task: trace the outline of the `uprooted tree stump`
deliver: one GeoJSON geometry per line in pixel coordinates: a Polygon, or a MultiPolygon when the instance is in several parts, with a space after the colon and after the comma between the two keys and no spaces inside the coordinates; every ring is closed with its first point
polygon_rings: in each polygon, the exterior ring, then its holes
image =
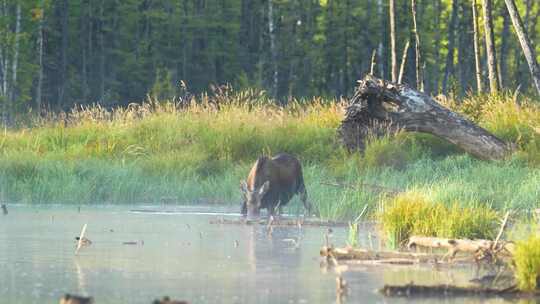
{"type": "Polygon", "coordinates": [[[379,136],[399,130],[428,133],[434,135],[450,142],[476,157],[488,160],[496,160],[504,158],[510,151],[509,145],[484,129],[476,125],[471,121],[439,104],[431,97],[407,86],[390,82],[369,75],[360,81],[355,93],[351,100],[338,132],[345,146],[350,150],[363,150],[367,139],[371,136],[379,136]]]}

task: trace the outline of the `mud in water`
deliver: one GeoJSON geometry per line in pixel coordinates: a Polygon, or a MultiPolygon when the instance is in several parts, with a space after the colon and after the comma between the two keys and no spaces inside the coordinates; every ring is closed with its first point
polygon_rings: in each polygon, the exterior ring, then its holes
{"type": "MultiPolygon", "coordinates": [[[[235,210],[212,207],[178,207],[173,210],[154,206],[136,209],[158,212],[131,212],[131,207],[81,207],[34,207],[9,205],[9,215],[0,218],[0,303],[58,303],[58,299],[65,293],[92,295],[97,303],[150,303],[153,299],[167,295],[172,298],[187,300],[192,303],[336,303],[336,275],[334,271],[320,266],[319,252],[327,227],[292,226],[274,227],[270,236],[265,225],[222,225],[209,223],[217,218],[236,219],[235,210]],[[76,238],[87,222],[86,237],[92,242],[75,255],[76,238]]],[[[348,295],[344,303],[406,303],[408,299],[385,299],[374,291],[386,284],[404,284],[412,281],[419,284],[444,284],[449,283],[467,286],[470,279],[490,272],[484,269],[477,273],[474,267],[448,268],[437,269],[431,266],[359,266],[352,266],[342,275],[348,286],[348,295]]],[[[415,302],[432,303],[506,303],[501,299],[446,299],[436,300],[432,298],[424,301],[415,298],[415,302]]],[[[330,241],[338,245],[346,244],[347,228],[334,227],[330,241]]],[[[360,246],[379,247],[376,237],[367,237],[370,226],[362,226],[360,246]]]]}

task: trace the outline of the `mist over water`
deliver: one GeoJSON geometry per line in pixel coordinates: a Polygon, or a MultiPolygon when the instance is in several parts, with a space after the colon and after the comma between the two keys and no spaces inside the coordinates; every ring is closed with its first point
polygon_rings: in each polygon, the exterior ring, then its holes
{"type": "MultiPolygon", "coordinates": [[[[264,226],[210,224],[211,220],[222,216],[235,218],[235,215],[215,215],[214,212],[235,214],[238,208],[178,207],[164,209],[160,207],[139,207],[135,209],[166,211],[162,212],[132,212],[130,206],[112,207],[82,207],[80,212],[74,207],[38,207],[11,205],[9,215],[0,218],[0,303],[56,303],[64,293],[70,293],[94,296],[96,303],[148,303],[165,295],[195,303],[334,303],[336,299],[336,275],[333,271],[320,266],[319,253],[326,227],[275,227],[270,237],[264,226]],[[86,222],[88,226],[86,234],[93,243],[75,255],[75,239],[86,222]]],[[[350,266],[357,271],[344,273],[344,278],[349,282],[350,290],[347,303],[397,303],[395,299],[384,299],[374,291],[385,283],[407,283],[411,281],[420,284],[450,283],[465,284],[474,276],[474,269],[434,270],[428,267],[350,266]]],[[[346,244],[346,228],[334,228],[331,242],[339,246],[346,244]]],[[[477,299],[455,299],[440,301],[447,303],[488,303],[477,299]]],[[[361,246],[369,246],[365,231],[370,227],[363,226],[361,246]]],[[[423,302],[433,303],[432,299],[423,302]]]]}

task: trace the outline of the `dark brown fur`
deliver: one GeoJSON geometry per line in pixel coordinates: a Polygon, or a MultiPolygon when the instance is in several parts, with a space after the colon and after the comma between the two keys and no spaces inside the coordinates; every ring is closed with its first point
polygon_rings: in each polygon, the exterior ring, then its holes
{"type": "MultiPolygon", "coordinates": [[[[259,209],[267,209],[270,214],[274,214],[278,206],[281,207],[286,205],[295,194],[299,194],[305,208],[309,211],[310,206],[307,200],[307,193],[304,182],[301,164],[295,156],[285,153],[281,153],[271,158],[263,156],[258,159],[250,171],[246,182],[248,191],[256,191],[262,187],[265,182],[269,181],[269,188],[261,199],[261,204],[259,209]]],[[[245,199],[242,206],[242,214],[246,215],[248,210],[247,203],[245,199]]]]}

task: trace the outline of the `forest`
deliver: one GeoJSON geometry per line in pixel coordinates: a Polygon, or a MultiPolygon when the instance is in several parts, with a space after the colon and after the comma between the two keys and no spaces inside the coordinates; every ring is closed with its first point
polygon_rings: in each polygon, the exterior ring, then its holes
{"type": "MultiPolygon", "coordinates": [[[[144,101],[149,95],[164,99],[213,91],[223,85],[229,85],[236,89],[257,88],[284,104],[293,98],[320,96],[337,97],[351,95],[358,79],[372,70],[379,77],[396,81],[401,73],[404,82],[434,95],[442,94],[460,97],[473,92],[495,89],[525,92],[534,91],[528,66],[504,1],[450,0],[385,1],[381,0],[190,0],[128,0],[124,1],[86,0],[1,0],[0,9],[0,96],[4,121],[14,123],[9,119],[19,113],[56,111],[66,111],[77,105],[99,104],[106,107],[121,106],[144,101]]],[[[533,0],[515,2],[525,31],[533,45],[538,46],[540,3],[533,0]]]]}

